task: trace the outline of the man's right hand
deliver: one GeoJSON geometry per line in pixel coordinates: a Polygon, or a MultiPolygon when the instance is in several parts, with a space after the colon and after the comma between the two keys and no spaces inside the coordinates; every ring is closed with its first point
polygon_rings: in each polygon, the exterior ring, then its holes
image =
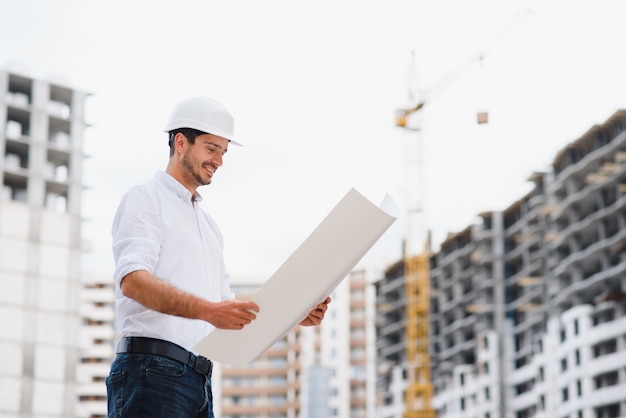
{"type": "Polygon", "coordinates": [[[217,328],[239,330],[256,318],[256,313],[260,311],[257,304],[251,301],[231,300],[226,300],[219,302],[213,302],[209,311],[206,312],[206,321],[209,322],[217,328]]]}

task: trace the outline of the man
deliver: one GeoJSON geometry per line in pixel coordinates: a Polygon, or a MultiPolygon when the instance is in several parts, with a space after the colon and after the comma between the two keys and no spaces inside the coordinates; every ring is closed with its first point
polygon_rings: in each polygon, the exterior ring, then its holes
{"type": "MultiPolygon", "coordinates": [[[[236,300],[230,289],[230,280],[223,259],[223,238],[214,220],[198,206],[203,197],[196,191],[198,187],[210,184],[228,149],[229,144],[241,145],[233,138],[233,118],[223,105],[208,97],[193,97],[179,103],[173,110],[165,128],[169,136],[170,157],[165,171],[158,171],[150,181],[133,188],[123,197],[113,221],[112,232],[115,267],[117,323],[121,339],[106,383],[108,399],[109,417],[150,418],[171,417],[214,417],[211,386],[212,361],[192,352],[194,346],[215,328],[239,330],[254,320],[259,309],[255,302],[236,300]]],[[[326,298],[300,324],[304,326],[318,325],[324,317],[330,298],[326,298]]]]}

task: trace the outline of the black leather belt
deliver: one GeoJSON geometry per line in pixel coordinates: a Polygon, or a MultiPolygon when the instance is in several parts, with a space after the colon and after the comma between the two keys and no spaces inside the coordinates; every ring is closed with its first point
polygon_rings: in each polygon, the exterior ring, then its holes
{"type": "Polygon", "coordinates": [[[205,375],[211,378],[213,365],[212,361],[202,356],[197,356],[176,344],[164,340],[142,337],[123,337],[119,342],[116,353],[142,353],[160,355],[186,364],[197,372],[205,375]]]}

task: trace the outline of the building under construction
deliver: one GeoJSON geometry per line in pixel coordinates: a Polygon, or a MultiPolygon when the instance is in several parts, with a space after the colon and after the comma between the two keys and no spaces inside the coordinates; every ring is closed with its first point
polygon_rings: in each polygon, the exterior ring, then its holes
{"type": "Polygon", "coordinates": [[[82,236],[83,163],[85,156],[83,150],[85,131],[89,127],[84,115],[88,93],[54,81],[40,80],[16,71],[0,70],[0,312],[3,318],[0,333],[0,416],[8,418],[27,417],[106,417],[106,389],[104,382],[113,355],[113,285],[104,273],[102,278],[87,274],[82,270],[81,258],[89,243],[82,236]]]}
{"type": "MultiPolygon", "coordinates": [[[[433,392],[432,401],[437,417],[474,418],[602,418],[626,416],[626,232],[626,111],[618,111],[604,123],[596,126],[556,154],[550,172],[532,174],[532,190],[504,210],[480,214],[478,223],[449,236],[430,258],[430,320],[429,347],[433,392]]],[[[402,417],[404,413],[404,391],[410,386],[405,366],[406,304],[403,261],[390,267],[377,285],[378,418],[402,417]]]]}

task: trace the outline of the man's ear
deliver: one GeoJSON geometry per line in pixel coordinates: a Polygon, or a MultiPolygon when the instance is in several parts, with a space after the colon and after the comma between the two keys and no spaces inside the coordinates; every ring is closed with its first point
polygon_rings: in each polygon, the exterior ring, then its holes
{"type": "Polygon", "coordinates": [[[175,152],[182,152],[184,145],[187,141],[186,137],[183,133],[179,132],[175,135],[174,140],[175,152]]]}

